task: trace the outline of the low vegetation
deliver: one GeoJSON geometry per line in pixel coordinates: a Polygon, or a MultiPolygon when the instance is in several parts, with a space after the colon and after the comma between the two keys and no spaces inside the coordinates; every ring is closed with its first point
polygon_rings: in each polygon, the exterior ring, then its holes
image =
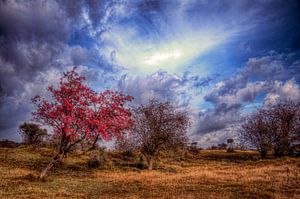
{"type": "Polygon", "coordinates": [[[141,167],[139,157],[135,153],[127,154],[123,152],[113,151],[105,152],[102,156],[101,165],[97,168],[91,169],[87,163],[90,158],[96,151],[91,152],[81,155],[70,154],[68,158],[50,171],[51,175],[47,176],[43,181],[36,179],[40,172],[49,162],[56,151],[49,148],[42,148],[38,150],[33,150],[28,146],[20,146],[16,148],[0,148],[0,198],[127,198],[300,198],[300,163],[299,158],[286,157],[273,159],[261,160],[257,151],[236,151],[229,153],[224,150],[202,150],[198,153],[192,153],[184,152],[175,154],[163,153],[153,166],[154,170],[150,171],[141,167]]]}

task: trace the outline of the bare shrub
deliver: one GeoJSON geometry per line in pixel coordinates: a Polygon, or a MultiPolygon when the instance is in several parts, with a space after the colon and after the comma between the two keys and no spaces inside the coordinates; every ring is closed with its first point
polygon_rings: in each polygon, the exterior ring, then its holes
{"type": "Polygon", "coordinates": [[[275,157],[280,157],[286,155],[290,155],[294,153],[295,146],[300,140],[300,102],[284,101],[273,105],[263,109],[259,110],[246,119],[246,122],[242,125],[241,134],[241,138],[247,143],[253,146],[255,146],[260,153],[262,158],[266,158],[267,152],[272,149],[275,157]]]}
{"type": "Polygon", "coordinates": [[[97,156],[93,156],[88,160],[88,164],[89,168],[96,168],[100,166],[101,164],[101,163],[98,157],[97,156]]]}
{"type": "Polygon", "coordinates": [[[130,149],[134,148],[138,149],[143,156],[147,162],[149,171],[153,168],[153,162],[159,155],[160,151],[172,150],[176,150],[176,148],[181,148],[185,146],[187,139],[186,135],[189,124],[189,119],[187,115],[187,112],[178,110],[177,111],[176,107],[169,102],[160,102],[155,99],[151,99],[147,105],[142,105],[138,107],[134,110],[134,116],[136,125],[131,133],[122,141],[127,143],[123,145],[130,149]]]}
{"type": "Polygon", "coordinates": [[[261,110],[257,112],[256,112],[246,119],[246,122],[242,125],[241,136],[242,140],[249,144],[250,145],[256,147],[260,154],[262,159],[265,159],[267,156],[268,150],[270,150],[272,146],[272,136],[268,126],[269,124],[267,112],[265,110],[261,110]]]}
{"type": "Polygon", "coordinates": [[[39,125],[31,123],[23,123],[23,124],[19,126],[19,130],[21,137],[22,135],[23,143],[38,146],[36,145],[40,145],[42,143],[43,139],[47,134],[47,130],[45,129],[41,129],[39,126],[39,125]]]}

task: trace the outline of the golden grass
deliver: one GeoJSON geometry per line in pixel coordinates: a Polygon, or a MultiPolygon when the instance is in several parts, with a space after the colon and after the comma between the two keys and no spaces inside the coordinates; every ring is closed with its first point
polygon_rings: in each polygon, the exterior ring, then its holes
{"type": "Polygon", "coordinates": [[[52,150],[44,149],[36,153],[28,148],[0,149],[0,198],[188,198],[285,198],[300,198],[300,161],[296,158],[287,158],[264,160],[259,160],[256,152],[248,151],[229,154],[223,151],[202,151],[196,155],[189,155],[184,158],[177,158],[163,157],[153,171],[142,170],[132,167],[134,159],[127,159],[115,152],[109,154],[110,163],[98,169],[88,169],[86,162],[88,156],[78,157],[70,157],[61,165],[53,169],[45,182],[37,181],[33,179],[51,158],[52,150]]]}

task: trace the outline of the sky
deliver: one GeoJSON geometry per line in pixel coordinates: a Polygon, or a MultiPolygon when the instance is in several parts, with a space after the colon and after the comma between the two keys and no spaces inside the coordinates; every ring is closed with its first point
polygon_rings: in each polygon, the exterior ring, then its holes
{"type": "Polygon", "coordinates": [[[197,141],[201,147],[206,147],[224,142],[229,138],[237,139],[239,126],[245,117],[259,108],[284,100],[300,100],[300,2],[296,0],[166,0],[159,1],[155,0],[144,1],[138,0],[71,0],[33,1],[1,0],[0,5],[0,139],[8,139],[19,141],[18,126],[25,121],[29,122],[34,108],[29,100],[36,95],[47,95],[46,88],[50,85],[56,85],[63,71],[69,70],[74,66],[78,66],[79,72],[87,77],[89,85],[98,92],[108,89],[119,90],[131,95],[136,99],[132,102],[137,105],[146,103],[153,97],[163,101],[167,100],[188,111],[192,122],[188,135],[191,141],[197,141]]]}

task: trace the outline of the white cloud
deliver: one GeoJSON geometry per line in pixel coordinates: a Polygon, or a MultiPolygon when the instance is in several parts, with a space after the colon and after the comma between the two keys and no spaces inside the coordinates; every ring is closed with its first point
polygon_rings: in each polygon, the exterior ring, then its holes
{"type": "Polygon", "coordinates": [[[267,105],[271,105],[279,101],[280,100],[288,100],[295,101],[300,100],[300,91],[299,86],[296,82],[295,79],[290,79],[284,83],[281,81],[275,81],[274,86],[272,89],[272,91],[267,94],[264,100],[264,103],[267,105]]]}
{"type": "Polygon", "coordinates": [[[134,101],[137,105],[147,103],[150,99],[155,98],[164,101],[170,101],[178,104],[182,106],[186,106],[189,102],[190,98],[190,94],[185,89],[187,85],[183,78],[176,75],[172,75],[162,71],[159,71],[151,75],[135,77],[135,78],[124,76],[119,82],[118,90],[120,90],[134,97],[134,101]]]}
{"type": "MultiPolygon", "coordinates": [[[[259,93],[266,90],[267,88],[267,83],[263,81],[259,81],[255,82],[250,82],[245,85],[245,87],[236,90],[236,92],[232,93],[229,92],[222,95],[215,96],[215,100],[218,104],[222,104],[223,103],[228,105],[229,106],[236,104],[239,104],[247,102],[253,102],[258,94],[259,93]]],[[[218,92],[221,88],[225,86],[224,82],[220,82],[218,83],[217,83],[212,93],[218,92]]]]}

